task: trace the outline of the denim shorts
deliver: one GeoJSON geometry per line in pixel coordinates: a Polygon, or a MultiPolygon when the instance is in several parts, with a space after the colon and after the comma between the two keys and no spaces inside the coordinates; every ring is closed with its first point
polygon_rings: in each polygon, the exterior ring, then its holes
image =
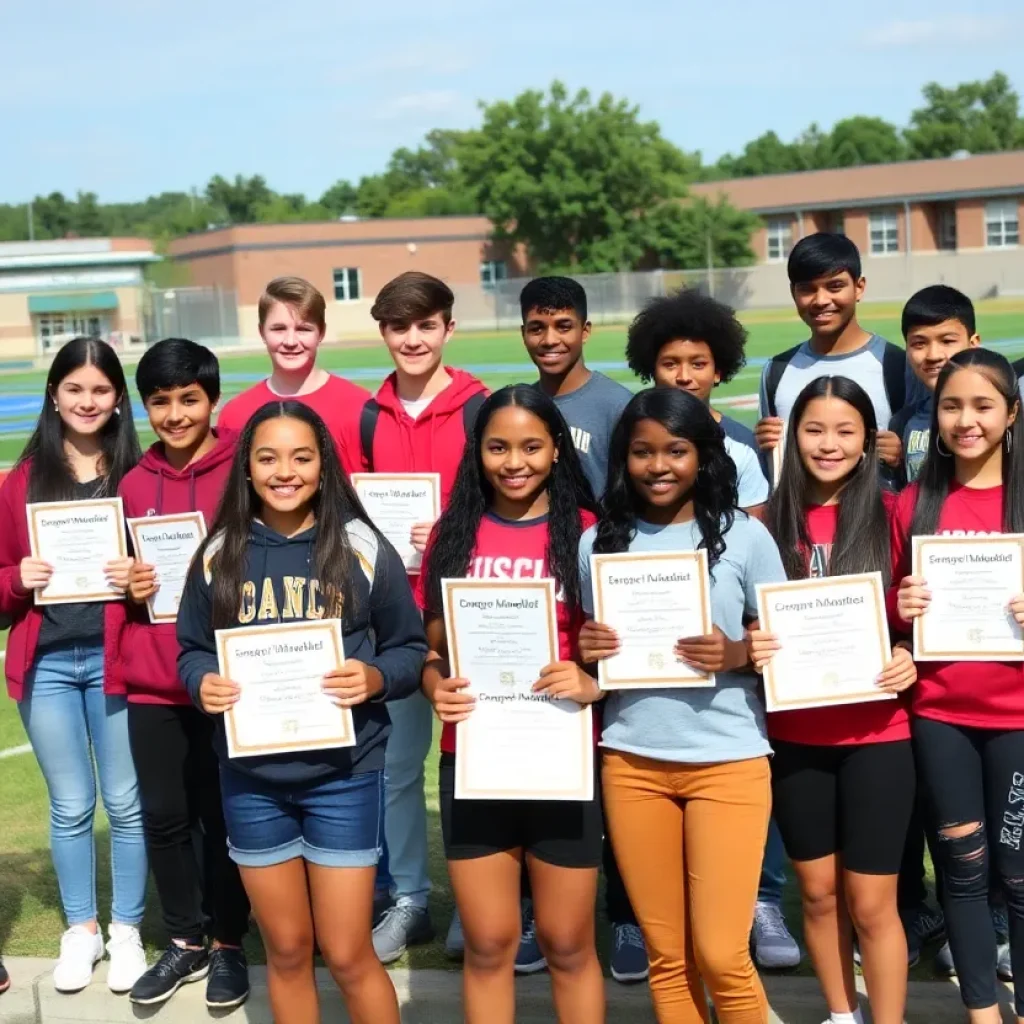
{"type": "Polygon", "coordinates": [[[326,867],[367,867],[376,865],[381,854],[384,813],[384,772],[379,770],[306,783],[276,785],[222,766],[220,770],[223,806],[231,860],[243,867],[270,867],[301,856],[310,863],[326,867]]]}

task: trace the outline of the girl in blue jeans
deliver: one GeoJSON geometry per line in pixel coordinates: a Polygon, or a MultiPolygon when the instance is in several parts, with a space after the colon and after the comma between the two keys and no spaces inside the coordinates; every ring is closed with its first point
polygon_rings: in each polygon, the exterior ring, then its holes
{"type": "Polygon", "coordinates": [[[352,1024],[400,1024],[395,989],[372,948],[371,923],[375,873],[383,839],[385,745],[391,726],[386,703],[416,691],[427,643],[400,556],[370,523],[340,466],[334,444],[320,416],[299,401],[264,404],[245,426],[211,535],[193,562],[178,612],[179,674],[194,701],[214,718],[229,854],[238,865],[266,948],[270,1000],[276,1024],[318,1024],[320,1017],[313,967],[314,941],[342,992],[352,1024]],[[343,666],[325,675],[321,688],[335,706],[352,709],[354,746],[307,747],[297,752],[228,757],[223,715],[240,697],[237,684],[220,675],[215,630],[330,618],[340,619],[345,658],[343,666]]]}
{"type": "MultiPolygon", "coordinates": [[[[140,457],[124,375],[114,349],[98,339],[75,338],[59,350],[51,366],[38,425],[0,494],[0,612],[12,618],[5,667],[9,695],[19,702],[20,715],[47,785],[50,800],[51,850],[67,924],[53,978],[58,991],[73,992],[88,986],[95,965],[104,955],[104,942],[97,923],[96,862],[93,832],[97,780],[111,828],[113,903],[107,950],[110,954],[109,987],[116,992],[128,991],[147,966],[137,927],[143,916],[147,866],[137,782],[128,740],[126,699],[117,679],[115,645],[122,605],[111,600],[36,606],[34,593],[46,587],[54,569],[44,561],[31,556],[25,502],[73,501],[114,496],[122,478],[140,457]]],[[[131,558],[120,558],[104,566],[112,594],[119,596],[126,587],[131,558]]]]}

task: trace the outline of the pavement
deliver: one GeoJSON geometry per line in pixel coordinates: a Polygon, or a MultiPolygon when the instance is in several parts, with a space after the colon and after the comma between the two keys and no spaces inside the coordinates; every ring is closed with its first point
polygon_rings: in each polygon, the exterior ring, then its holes
{"type": "MultiPolygon", "coordinates": [[[[263,968],[252,968],[253,991],[247,1005],[225,1014],[210,1015],[204,1004],[204,983],[186,986],[161,1008],[134,1008],[124,996],[113,996],[105,986],[106,965],[100,965],[89,988],[72,996],[57,994],[51,980],[52,960],[11,957],[4,959],[13,980],[12,988],[0,998],[1,1024],[124,1024],[151,1019],[157,1024],[199,1024],[212,1018],[234,1024],[273,1024],[263,968]]],[[[425,970],[395,970],[391,972],[401,1006],[403,1024],[457,1024],[461,1021],[461,975],[457,972],[425,970]]],[[[805,977],[768,976],[764,978],[772,1009],[771,1024],[819,1024],[827,1014],[815,980],[805,977]]],[[[934,1024],[967,1020],[955,985],[941,982],[912,982],[908,1001],[907,1024],[934,1024]]],[[[608,1024],[656,1024],[646,985],[625,987],[608,981],[608,1024]]],[[[545,975],[517,979],[517,1024],[554,1024],[549,978],[545,975]]],[[[326,970],[317,970],[323,1019],[340,1024],[348,1022],[338,993],[326,970]]],[[[1005,990],[1004,1022],[1014,1021],[1009,990],[1005,990]]]]}

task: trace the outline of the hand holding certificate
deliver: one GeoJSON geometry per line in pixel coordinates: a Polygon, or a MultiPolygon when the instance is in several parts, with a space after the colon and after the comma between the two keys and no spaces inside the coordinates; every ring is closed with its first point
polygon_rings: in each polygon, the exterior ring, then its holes
{"type": "Polygon", "coordinates": [[[599,661],[599,681],[602,689],[698,686],[715,686],[714,673],[697,669],[681,660],[676,651],[681,638],[705,637],[713,634],[707,554],[704,550],[674,553],[598,554],[590,556],[595,621],[614,630],[618,641],[614,654],[599,661]]]}
{"type": "Polygon", "coordinates": [[[352,484],[372,522],[398,551],[408,571],[419,573],[423,554],[412,544],[412,530],[418,525],[435,522],[440,516],[440,474],[384,473],[354,473],[351,477],[352,484]]]}
{"type": "Polygon", "coordinates": [[[1024,633],[1011,605],[1024,591],[1024,535],[1008,534],[971,537],[935,536],[913,537],[913,576],[902,581],[899,597],[899,609],[904,618],[913,618],[915,659],[919,661],[1024,661],[1024,633]]]}
{"type": "Polygon", "coordinates": [[[229,703],[224,717],[229,758],[354,746],[355,736],[351,710],[338,706],[324,690],[324,677],[344,664],[341,628],[337,618],[215,631],[220,676],[239,687],[238,699],[229,703]]]}
{"type": "MultiPolygon", "coordinates": [[[[34,590],[36,605],[118,600],[124,593],[110,581],[108,571],[111,563],[126,559],[127,553],[122,503],[120,497],[77,501],[31,503],[26,506],[32,560],[46,564],[51,570],[44,585],[34,590]]],[[[32,579],[41,584],[45,573],[41,571],[32,579]]]]}
{"type": "Polygon", "coordinates": [[[176,515],[145,517],[129,519],[128,523],[140,569],[144,566],[154,569],[152,593],[147,596],[146,601],[151,622],[176,622],[178,607],[189,567],[196,551],[206,535],[205,519],[201,511],[176,515]]]}
{"type": "Polygon", "coordinates": [[[553,580],[511,582],[482,579],[443,579],[445,621],[452,675],[469,681],[475,703],[471,712],[457,725],[456,798],[465,799],[591,800],[594,796],[592,710],[570,699],[554,699],[542,689],[557,691],[571,686],[568,667],[559,663],[553,580]],[[554,670],[540,690],[535,685],[550,665],[554,670]]]}
{"type": "Polygon", "coordinates": [[[767,710],[776,711],[892,699],[897,693],[878,684],[891,659],[881,574],[877,573],[830,577],[757,585],[760,630],[775,638],[775,653],[763,666],[767,710]]]}

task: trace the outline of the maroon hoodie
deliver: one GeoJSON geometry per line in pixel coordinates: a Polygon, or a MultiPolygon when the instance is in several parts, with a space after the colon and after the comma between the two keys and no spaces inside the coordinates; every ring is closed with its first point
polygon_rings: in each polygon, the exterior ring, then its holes
{"type": "MultiPolygon", "coordinates": [[[[144,454],[139,464],[123,478],[119,491],[127,518],[201,511],[210,530],[228,476],[235,451],[235,437],[218,434],[216,446],[185,470],[177,471],[167,462],[162,442],[157,442],[144,454]]],[[[126,619],[122,624],[119,647],[122,674],[129,701],[137,703],[190,705],[191,701],[177,674],[176,664],[179,651],[175,623],[150,623],[145,606],[126,602],[126,619]]]]}
{"type": "MultiPolygon", "coordinates": [[[[445,367],[452,383],[437,395],[417,418],[413,419],[405,412],[397,393],[397,376],[394,372],[386,378],[375,397],[380,409],[374,435],[372,458],[372,471],[385,473],[440,473],[442,507],[446,507],[465,445],[466,438],[462,408],[472,395],[487,392],[486,385],[464,370],[445,367]]],[[[370,468],[364,456],[363,469],[370,468]]]]}
{"type": "MultiPolygon", "coordinates": [[[[28,532],[26,505],[31,459],[9,472],[0,487],[0,605],[0,611],[12,618],[5,659],[5,671],[8,694],[14,700],[21,701],[25,695],[24,689],[34,661],[42,623],[42,612],[34,603],[33,593],[22,588],[20,582],[20,561],[31,554],[28,532]]],[[[118,633],[124,617],[124,601],[108,601],[104,607],[104,693],[122,695],[125,691],[118,658],[118,633]]]]}

